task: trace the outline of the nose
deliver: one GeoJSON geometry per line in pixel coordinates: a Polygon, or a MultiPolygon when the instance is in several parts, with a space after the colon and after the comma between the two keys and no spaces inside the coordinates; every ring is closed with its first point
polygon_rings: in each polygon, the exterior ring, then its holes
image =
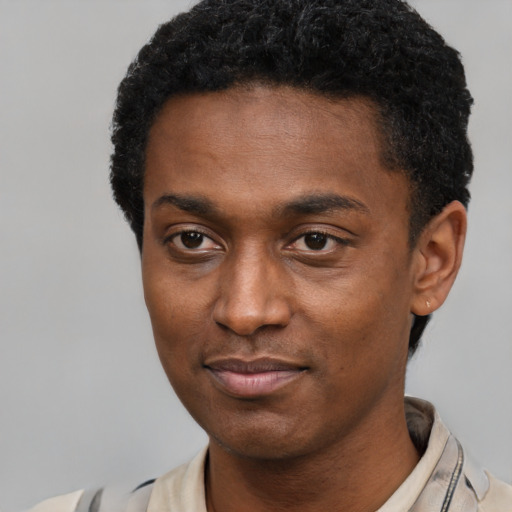
{"type": "Polygon", "coordinates": [[[287,298],[290,294],[286,272],[281,263],[257,253],[253,253],[233,259],[231,263],[227,265],[222,273],[219,296],[215,304],[213,312],[215,322],[241,336],[248,336],[265,326],[285,327],[289,322],[292,315],[290,302],[287,298]]]}

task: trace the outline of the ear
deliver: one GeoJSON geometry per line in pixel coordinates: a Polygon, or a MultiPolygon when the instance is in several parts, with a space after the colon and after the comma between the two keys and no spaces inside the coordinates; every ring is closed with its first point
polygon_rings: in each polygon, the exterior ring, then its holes
{"type": "Polygon", "coordinates": [[[464,206],[458,201],[454,201],[449,204],[427,224],[419,238],[414,251],[415,266],[414,285],[414,294],[410,312],[420,316],[428,315],[440,307],[444,302],[454,282],[461,264],[467,225],[467,215],[464,206]]]}

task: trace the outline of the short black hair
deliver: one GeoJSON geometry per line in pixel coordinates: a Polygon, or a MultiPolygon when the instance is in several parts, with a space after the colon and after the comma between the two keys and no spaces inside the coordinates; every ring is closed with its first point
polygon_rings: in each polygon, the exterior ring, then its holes
{"type": "MultiPolygon", "coordinates": [[[[412,245],[427,222],[452,200],[458,200],[467,206],[470,196],[467,188],[473,169],[472,151],[467,138],[467,126],[472,102],[459,54],[405,2],[398,0],[203,0],[190,10],[160,26],[150,41],[142,48],[119,86],[112,127],[113,152],[110,177],[115,199],[122,209],[135,234],[140,249],[143,243],[143,188],[146,145],[149,131],[163,104],[173,95],[225,90],[236,85],[257,82],[290,86],[332,98],[365,97],[375,105],[383,140],[383,156],[388,168],[405,173],[410,182],[410,241],[412,245]]],[[[409,341],[410,354],[415,351],[429,316],[415,318],[409,341]]]]}

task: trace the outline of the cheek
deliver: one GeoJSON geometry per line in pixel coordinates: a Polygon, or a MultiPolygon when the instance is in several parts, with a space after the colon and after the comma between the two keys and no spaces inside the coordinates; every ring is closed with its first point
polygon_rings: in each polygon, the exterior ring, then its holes
{"type": "Polygon", "coordinates": [[[194,296],[190,289],[180,284],[179,280],[173,278],[168,272],[160,271],[153,265],[143,264],[143,277],[144,297],[151,321],[155,340],[159,353],[172,351],[179,348],[177,341],[182,338],[184,332],[193,330],[195,313],[197,306],[194,296]]]}
{"type": "Polygon", "coordinates": [[[361,277],[331,280],[328,286],[317,287],[315,291],[305,289],[301,294],[305,299],[303,313],[304,321],[319,344],[317,348],[321,351],[322,357],[333,364],[337,363],[340,370],[348,371],[394,363],[397,359],[402,360],[407,348],[410,323],[406,289],[405,284],[393,279],[383,279],[379,281],[367,272],[361,277]]]}
{"type": "Polygon", "coordinates": [[[202,372],[201,355],[205,339],[209,338],[207,331],[208,324],[205,320],[209,310],[209,302],[205,299],[205,295],[189,284],[184,285],[176,275],[169,275],[165,273],[143,270],[143,281],[146,304],[150,315],[156,347],[162,366],[173,389],[186,408],[200,425],[204,426],[202,418],[209,415],[210,399],[205,390],[202,372]]]}
{"type": "Polygon", "coordinates": [[[319,340],[317,350],[325,364],[322,368],[322,386],[316,398],[318,403],[329,404],[332,418],[345,417],[347,422],[356,421],[362,411],[369,410],[372,404],[393,389],[401,395],[407,357],[408,335],[407,324],[402,314],[398,315],[401,320],[391,318],[381,294],[376,292],[361,294],[342,294],[336,304],[333,300],[327,308],[325,298],[321,300],[324,305],[322,316],[318,316],[312,324],[319,340]]]}
{"type": "Polygon", "coordinates": [[[170,263],[168,259],[149,250],[143,255],[142,266],[142,277],[145,301],[154,327],[165,330],[171,325],[179,328],[184,321],[192,321],[199,311],[204,310],[209,293],[203,285],[201,290],[195,285],[197,280],[183,278],[184,273],[179,267],[170,263]]]}

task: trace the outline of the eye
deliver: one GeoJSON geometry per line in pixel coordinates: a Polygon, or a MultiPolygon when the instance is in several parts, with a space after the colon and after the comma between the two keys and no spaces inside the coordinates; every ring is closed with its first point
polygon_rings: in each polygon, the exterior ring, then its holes
{"type": "Polygon", "coordinates": [[[217,249],[221,247],[209,237],[198,231],[188,230],[190,231],[183,231],[175,234],[168,238],[168,241],[172,243],[176,248],[185,251],[217,249]]]}
{"type": "Polygon", "coordinates": [[[300,236],[291,244],[291,248],[301,251],[306,251],[329,252],[335,250],[340,245],[347,245],[347,241],[329,234],[321,232],[310,232],[300,236]]]}

